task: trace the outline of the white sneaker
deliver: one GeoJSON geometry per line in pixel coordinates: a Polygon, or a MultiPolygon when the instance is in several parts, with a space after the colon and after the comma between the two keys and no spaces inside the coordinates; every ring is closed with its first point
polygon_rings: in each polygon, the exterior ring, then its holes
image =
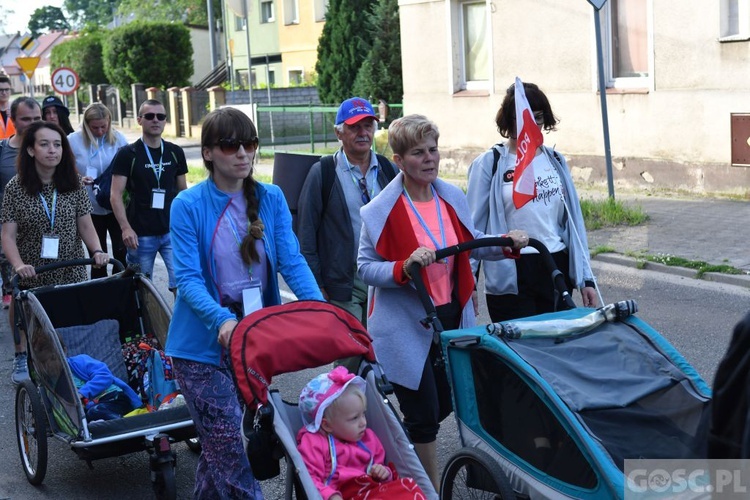
{"type": "Polygon", "coordinates": [[[24,380],[29,379],[29,375],[27,361],[27,353],[22,353],[15,356],[13,362],[13,369],[11,377],[11,380],[14,385],[18,385],[24,380]]]}

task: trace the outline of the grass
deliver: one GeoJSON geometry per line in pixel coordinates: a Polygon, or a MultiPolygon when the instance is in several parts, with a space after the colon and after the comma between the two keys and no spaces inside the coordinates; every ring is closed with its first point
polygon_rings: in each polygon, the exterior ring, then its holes
{"type": "MultiPolygon", "coordinates": [[[[188,166],[188,172],[186,177],[188,186],[194,185],[206,179],[208,172],[205,168],[202,163],[190,163],[188,166]]],[[[272,177],[268,175],[260,174],[255,173],[253,177],[260,182],[268,183],[272,183],[272,177]]]]}
{"type": "Polygon", "coordinates": [[[206,179],[208,171],[205,168],[202,163],[188,163],[188,172],[186,178],[188,186],[194,185],[206,179]]]}
{"type": "MultiPolygon", "coordinates": [[[[599,200],[585,199],[580,202],[587,230],[591,230],[622,225],[633,226],[645,223],[650,217],[639,207],[631,208],[610,198],[599,200]]],[[[659,254],[653,255],[644,253],[627,252],[625,255],[635,258],[637,269],[644,269],[648,262],[658,263],[663,265],[687,268],[696,270],[696,277],[701,278],[708,272],[739,275],[747,272],[727,264],[712,264],[702,261],[695,261],[668,254],[659,254]]],[[[615,248],[607,246],[599,246],[591,250],[591,258],[603,253],[618,253],[615,248]]]]}
{"type": "Polygon", "coordinates": [[[650,217],[645,214],[640,206],[630,207],[612,198],[607,198],[602,200],[586,199],[581,199],[581,207],[585,223],[587,230],[593,230],[608,227],[623,225],[633,226],[645,223],[650,217]]]}
{"type": "Polygon", "coordinates": [[[651,262],[671,266],[687,268],[696,270],[696,277],[702,278],[704,274],[708,272],[739,275],[747,273],[742,270],[726,264],[710,264],[704,261],[694,261],[668,254],[656,254],[654,255],[642,253],[635,253],[631,252],[626,254],[638,260],[638,268],[644,269],[646,262],[651,262]]]}
{"type": "Polygon", "coordinates": [[[599,245],[601,246],[598,246],[594,248],[594,249],[590,251],[590,254],[592,258],[600,254],[605,253],[616,253],[616,249],[612,247],[599,245]]]}

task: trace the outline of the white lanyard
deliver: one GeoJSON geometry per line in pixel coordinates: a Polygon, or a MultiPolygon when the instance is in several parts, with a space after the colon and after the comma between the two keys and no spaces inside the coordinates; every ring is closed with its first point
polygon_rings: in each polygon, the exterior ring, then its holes
{"type": "Polygon", "coordinates": [[[161,189],[160,188],[160,178],[163,171],[163,163],[162,163],[164,152],[164,142],[165,141],[161,140],[160,160],[157,168],[156,168],[151,154],[148,146],[143,142],[144,147],[155,176],[157,180],[157,188],[161,189]]]}

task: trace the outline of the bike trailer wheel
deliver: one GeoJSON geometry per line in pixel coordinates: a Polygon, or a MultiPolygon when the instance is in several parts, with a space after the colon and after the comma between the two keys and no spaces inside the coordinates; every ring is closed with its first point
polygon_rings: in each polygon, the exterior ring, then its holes
{"type": "Polygon", "coordinates": [[[24,380],[17,386],[15,406],[16,414],[16,434],[22,466],[29,482],[34,485],[41,484],[47,472],[48,456],[47,427],[48,428],[47,416],[37,388],[31,380],[24,380]]]}
{"type": "Polygon", "coordinates": [[[472,448],[463,448],[451,457],[442,475],[440,494],[441,500],[462,499],[492,499],[515,500],[516,496],[507,477],[499,464],[486,453],[478,449],[472,448]]]}

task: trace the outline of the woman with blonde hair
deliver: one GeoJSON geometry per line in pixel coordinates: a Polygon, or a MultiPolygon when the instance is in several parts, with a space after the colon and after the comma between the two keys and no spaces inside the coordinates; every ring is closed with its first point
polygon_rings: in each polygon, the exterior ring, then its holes
{"type": "MultiPolygon", "coordinates": [[[[81,176],[93,208],[92,219],[102,248],[107,249],[107,232],[112,242],[112,256],[124,264],[126,257],[126,251],[122,239],[121,229],[112,211],[102,207],[97,203],[92,188],[95,179],[108,168],[117,151],[128,143],[123,134],[113,129],[111,125],[111,114],[108,108],[100,103],[93,103],[84,110],[81,130],[71,134],[68,138],[76,160],[76,167],[81,176]]],[[[106,276],[107,272],[106,268],[91,270],[91,277],[96,278],[106,276]]]]}
{"type": "MultiPolygon", "coordinates": [[[[369,203],[361,209],[362,226],[357,264],[359,276],[369,287],[368,328],[378,360],[391,383],[399,403],[405,427],[419,458],[435,488],[440,489],[436,441],[440,424],[452,411],[450,388],[440,347],[421,323],[425,313],[416,290],[410,283],[409,267],[414,263],[422,265],[420,275],[429,286],[429,293],[444,330],[467,328],[475,325],[475,312],[471,298],[475,283],[467,252],[436,262],[436,250],[486,236],[474,227],[464,193],[457,187],[438,178],[440,158],[438,146],[439,132],[435,124],[423,115],[408,115],[394,121],[389,128],[389,143],[393,152],[393,160],[401,172],[369,203]]],[[[528,237],[524,231],[513,230],[506,233],[513,241],[513,248],[492,247],[476,248],[470,257],[491,260],[519,257],[518,250],[528,244],[528,237]]]]}

